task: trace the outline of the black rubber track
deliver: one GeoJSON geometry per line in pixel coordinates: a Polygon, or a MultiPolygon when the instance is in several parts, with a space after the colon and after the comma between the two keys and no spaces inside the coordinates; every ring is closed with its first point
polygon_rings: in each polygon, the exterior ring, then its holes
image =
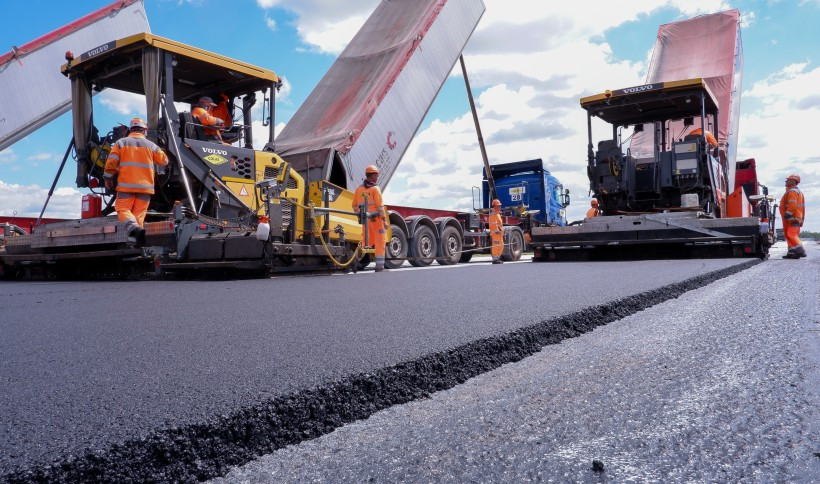
{"type": "Polygon", "coordinates": [[[3,476],[0,480],[12,482],[51,482],[80,481],[111,482],[134,481],[198,481],[224,475],[231,466],[241,465],[274,450],[328,433],[347,423],[365,418],[382,409],[428,396],[435,392],[451,388],[475,376],[536,353],[543,347],[584,333],[753,266],[763,261],[756,259],[659,288],[548,320],[499,336],[478,340],[454,349],[429,355],[369,373],[356,375],[305,391],[272,399],[227,415],[216,416],[198,424],[170,428],[155,432],[145,438],[114,446],[107,451],[76,456],[51,465],[22,470],[3,476]]]}

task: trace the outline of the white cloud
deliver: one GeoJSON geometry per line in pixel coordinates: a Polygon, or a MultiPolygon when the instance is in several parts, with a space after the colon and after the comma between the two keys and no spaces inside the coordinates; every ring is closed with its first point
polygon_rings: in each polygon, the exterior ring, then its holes
{"type": "Polygon", "coordinates": [[[127,116],[138,115],[145,116],[146,108],[145,96],[143,95],[112,89],[106,89],[99,94],[101,104],[118,114],[127,116]]]}
{"type": "Polygon", "coordinates": [[[266,14],[265,17],[265,21],[266,25],[270,30],[275,32],[277,29],[277,24],[275,20],[271,18],[266,14]]]}
{"type": "Polygon", "coordinates": [[[39,153],[28,156],[26,160],[33,161],[39,161],[54,160],[57,155],[51,152],[46,153],[39,153]]]}
{"type": "MultiPolygon", "coordinates": [[[[586,174],[586,114],[577,106],[580,96],[642,83],[653,46],[647,45],[647,57],[638,62],[617,61],[605,37],[606,32],[662,8],[678,10],[680,19],[732,8],[725,0],[652,0],[630,3],[630,8],[614,9],[591,8],[587,2],[545,2],[534,4],[526,0],[484,0],[487,10],[464,52],[474,91],[485,89],[476,101],[491,164],[542,157],[551,171],[572,191],[573,202],[568,211],[568,220],[581,219],[588,208],[588,180],[586,174]]],[[[760,176],[778,195],[784,174],[789,170],[805,172],[803,187],[809,201],[808,226],[818,230],[820,215],[810,201],[820,199],[820,184],[812,187],[811,179],[820,180],[820,159],[805,140],[814,139],[813,128],[819,125],[820,99],[812,94],[820,83],[820,74],[806,63],[787,66],[743,93],[764,107],[741,118],[739,157],[752,156],[758,159],[760,176]]],[[[385,194],[389,203],[427,206],[433,208],[471,209],[471,187],[479,185],[482,164],[471,116],[467,112],[453,119],[433,121],[429,128],[417,133],[385,194]]],[[[339,2],[332,0],[256,0],[262,8],[284,8],[296,14],[296,27],[303,41],[316,52],[340,53],[379,1],[339,2]]],[[[743,28],[754,25],[758,17],[752,11],[743,13],[743,28]]],[[[602,123],[594,127],[596,133],[605,129],[602,123]]]]}
{"type": "Polygon", "coordinates": [[[820,66],[810,70],[809,63],[799,63],[786,66],[775,72],[743,93],[744,100],[753,99],[759,102],[760,107],[753,112],[745,113],[741,116],[738,147],[738,159],[755,158],[762,183],[770,187],[770,193],[781,196],[785,177],[792,172],[799,173],[803,181],[800,186],[806,197],[806,229],[820,231],[820,156],[809,141],[816,137],[815,129],[820,123],[820,98],[816,86],[820,84],[820,66]]]}
{"type": "Polygon", "coordinates": [[[18,155],[14,151],[12,148],[7,148],[0,152],[0,163],[12,163],[18,159],[18,155]]]}
{"type": "Polygon", "coordinates": [[[756,19],[756,15],[754,11],[750,11],[742,13],[741,18],[741,22],[742,28],[748,28],[754,25],[756,19]]]}
{"type": "MultiPolygon", "coordinates": [[[[48,189],[37,185],[26,185],[6,183],[0,179],[0,215],[9,216],[15,215],[22,217],[37,217],[48,195],[48,189]]],[[[54,192],[50,200],[45,214],[46,218],[77,218],[80,214],[82,193],[75,188],[65,187],[59,187],[54,192]]]]}
{"type": "Polygon", "coordinates": [[[323,53],[336,54],[340,53],[378,4],[379,0],[361,0],[354,2],[341,2],[337,0],[257,0],[257,4],[264,9],[273,8],[281,8],[295,13],[297,17],[296,28],[301,39],[313,50],[323,53]]]}
{"type": "Polygon", "coordinates": [[[292,85],[286,77],[281,77],[282,82],[282,86],[276,94],[276,99],[277,103],[282,103],[288,105],[292,104],[290,97],[292,90],[292,85]]]}

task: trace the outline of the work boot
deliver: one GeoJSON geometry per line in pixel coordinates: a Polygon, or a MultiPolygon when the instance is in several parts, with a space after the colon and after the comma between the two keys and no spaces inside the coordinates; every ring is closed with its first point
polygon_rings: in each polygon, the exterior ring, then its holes
{"type": "Polygon", "coordinates": [[[128,231],[126,242],[128,246],[136,246],[137,244],[137,228],[135,227],[128,231]]]}
{"type": "Polygon", "coordinates": [[[799,259],[800,257],[800,256],[793,252],[789,252],[785,255],[781,257],[784,259],[799,259]]]}
{"type": "Polygon", "coordinates": [[[795,251],[795,256],[796,254],[797,258],[802,258],[807,257],[807,255],[805,249],[801,247],[795,251]]]}
{"type": "Polygon", "coordinates": [[[136,231],[135,235],[136,243],[136,247],[144,247],[146,243],[146,232],[144,228],[140,228],[136,231]]]}
{"type": "Polygon", "coordinates": [[[381,272],[389,271],[389,269],[385,269],[387,268],[377,266],[374,271],[378,273],[381,272]]]}
{"type": "Polygon", "coordinates": [[[503,264],[503,261],[501,260],[494,260],[493,259],[492,264],[503,264]]]}

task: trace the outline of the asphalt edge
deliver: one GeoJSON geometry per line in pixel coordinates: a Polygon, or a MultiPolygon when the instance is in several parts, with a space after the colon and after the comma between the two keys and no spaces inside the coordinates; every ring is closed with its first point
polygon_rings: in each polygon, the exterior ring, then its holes
{"type": "Polygon", "coordinates": [[[146,437],[115,445],[105,452],[91,452],[62,459],[51,464],[17,470],[0,478],[1,482],[48,482],[197,481],[225,475],[234,466],[240,466],[272,451],[326,434],[345,424],[366,418],[382,409],[428,396],[435,392],[451,388],[471,378],[509,363],[517,362],[539,351],[544,347],[587,332],[759,264],[762,260],[754,259],[723,269],[548,320],[502,335],[478,340],[462,346],[368,373],[355,375],[304,391],[275,398],[229,414],[211,417],[201,423],[159,430],[146,437]]]}

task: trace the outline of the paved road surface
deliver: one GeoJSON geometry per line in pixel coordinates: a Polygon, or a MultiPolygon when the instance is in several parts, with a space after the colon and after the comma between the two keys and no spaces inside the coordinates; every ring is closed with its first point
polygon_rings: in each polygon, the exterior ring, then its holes
{"type": "Polygon", "coordinates": [[[400,270],[387,273],[283,278],[239,281],[58,282],[0,283],[1,332],[0,345],[0,475],[24,467],[109,450],[113,444],[146,442],[160,429],[176,429],[191,424],[211,425],[214,420],[268,400],[351,375],[364,373],[504,333],[549,319],[744,262],[740,260],[698,260],[552,264],[520,263],[497,266],[482,263],[423,270],[400,270]]]}
{"type": "Polygon", "coordinates": [[[464,384],[422,400],[390,408],[317,439],[280,450],[232,472],[222,482],[464,482],[820,482],[820,251],[816,244],[810,248],[810,259],[797,262],[775,259],[557,345],[548,346],[534,356],[477,377],[464,384]],[[604,472],[593,472],[593,459],[601,462],[604,472]]]}

